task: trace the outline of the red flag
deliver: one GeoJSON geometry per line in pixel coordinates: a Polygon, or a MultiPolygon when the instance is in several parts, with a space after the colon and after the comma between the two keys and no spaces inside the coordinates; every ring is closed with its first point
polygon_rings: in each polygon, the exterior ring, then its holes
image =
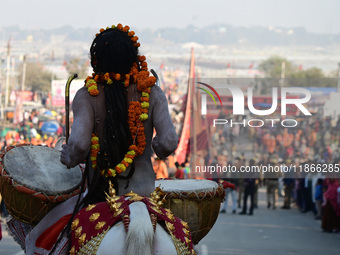
{"type": "Polygon", "coordinates": [[[175,152],[175,153],[177,157],[177,162],[180,164],[184,163],[186,160],[187,153],[189,145],[190,135],[190,124],[191,120],[190,116],[191,112],[191,106],[192,102],[191,100],[194,87],[194,84],[193,84],[195,76],[195,68],[194,49],[192,49],[191,54],[189,77],[189,79],[187,93],[187,98],[184,119],[184,121],[180,138],[178,146],[175,152]]]}

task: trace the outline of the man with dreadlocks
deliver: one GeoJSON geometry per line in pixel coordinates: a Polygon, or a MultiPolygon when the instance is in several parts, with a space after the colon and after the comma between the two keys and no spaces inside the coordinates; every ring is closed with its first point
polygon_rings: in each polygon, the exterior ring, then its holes
{"type": "MultiPolygon", "coordinates": [[[[153,151],[160,157],[166,157],[176,149],[178,138],[169,115],[167,101],[163,92],[158,86],[154,86],[156,79],[149,74],[145,56],[139,55],[138,50],[138,38],[129,27],[120,25],[100,30],[90,48],[91,64],[94,73],[86,79],[84,88],[80,89],[75,96],[73,103],[74,120],[71,134],[67,145],[63,145],[61,156],[61,162],[69,167],[73,167],[86,160],[85,176],[87,185],[87,193],[84,199],[77,204],[73,215],[70,221],[77,221],[72,219],[81,207],[87,207],[99,202],[105,201],[106,196],[109,192],[109,181],[112,182],[117,194],[121,196],[132,191],[140,196],[147,197],[155,190],[155,176],[151,161],[153,151]],[[157,135],[153,138],[154,129],[157,135]]],[[[72,248],[71,253],[80,249],[77,242],[72,248]]]]}
{"type": "Polygon", "coordinates": [[[91,63],[94,72],[92,76],[86,79],[86,86],[78,91],[73,103],[74,120],[70,137],[67,145],[63,145],[61,157],[61,162],[69,167],[76,166],[87,158],[89,169],[89,192],[87,196],[90,202],[104,201],[104,192],[108,186],[107,178],[111,179],[119,195],[123,195],[132,190],[142,196],[149,196],[154,189],[155,177],[151,161],[152,148],[159,157],[166,157],[176,149],[178,139],[169,115],[167,102],[163,92],[159,87],[154,86],[155,78],[149,75],[145,57],[138,54],[138,37],[127,27],[118,26],[104,30],[98,34],[92,44],[90,52],[91,56],[91,63]],[[156,131],[156,135],[152,141],[154,127],[156,131]],[[90,151],[91,157],[87,157],[90,151]]]}
{"type": "MultiPolygon", "coordinates": [[[[159,158],[165,158],[176,149],[178,138],[169,115],[167,102],[164,93],[158,86],[154,86],[156,79],[149,74],[145,56],[139,55],[138,48],[138,38],[129,27],[119,24],[102,30],[96,36],[90,48],[91,65],[94,73],[85,80],[85,86],[77,92],[72,105],[74,116],[72,131],[67,144],[63,145],[60,160],[65,165],[70,168],[85,162],[86,166],[80,195],[58,205],[42,219],[36,227],[25,226],[27,230],[23,234],[25,240],[22,244],[28,254],[89,254],[82,250],[90,242],[92,237],[104,236],[117,221],[124,220],[124,225],[128,238],[134,220],[129,218],[135,204],[142,202],[154,230],[161,215],[164,222],[174,220],[179,226],[167,229],[181,244],[188,253],[180,254],[193,254],[194,252],[187,224],[157,205],[158,201],[152,199],[155,188],[155,174],[150,160],[154,151],[159,158]],[[153,138],[154,128],[157,133],[153,138]]],[[[127,254],[140,254],[146,245],[138,235],[144,235],[135,231],[136,238],[130,247],[139,242],[140,251],[127,249],[127,254]]]]}

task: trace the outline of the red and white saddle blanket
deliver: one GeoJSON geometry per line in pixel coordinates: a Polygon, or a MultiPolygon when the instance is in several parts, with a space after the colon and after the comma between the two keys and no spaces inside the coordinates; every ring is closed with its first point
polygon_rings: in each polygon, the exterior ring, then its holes
{"type": "MultiPolygon", "coordinates": [[[[99,236],[104,233],[118,222],[123,221],[126,231],[128,231],[130,210],[129,205],[136,201],[143,202],[146,206],[150,215],[151,221],[155,230],[157,223],[163,222],[166,228],[173,240],[178,254],[195,254],[189,229],[188,224],[172,214],[170,210],[159,207],[152,199],[145,197],[138,196],[121,196],[116,202],[117,207],[113,210],[109,203],[103,202],[88,206],[80,211],[75,217],[72,223],[71,245],[72,249],[69,251],[68,237],[63,237],[61,241],[55,249],[53,254],[58,255],[75,254],[86,247],[90,242],[92,238],[99,236]]],[[[50,215],[52,218],[52,224],[43,223],[46,227],[44,230],[40,222],[35,228],[19,221],[14,219],[8,222],[8,228],[16,240],[29,255],[48,255],[60,235],[60,234],[71,218],[71,213],[65,214],[64,210],[64,216],[58,220],[53,219],[55,215],[50,215]]],[[[41,221],[48,221],[48,216],[53,210],[41,221]]]]}
{"type": "Polygon", "coordinates": [[[143,202],[146,206],[150,216],[151,221],[155,231],[158,222],[164,222],[167,230],[174,242],[178,254],[195,254],[193,247],[191,236],[188,224],[172,214],[170,210],[160,207],[151,199],[147,197],[142,197],[135,194],[135,196],[131,196],[127,195],[119,197],[115,202],[114,208],[109,203],[105,202],[95,204],[81,210],[76,216],[72,223],[72,247],[70,251],[71,255],[76,254],[81,250],[89,249],[86,246],[94,238],[91,237],[97,237],[104,233],[116,223],[120,221],[123,221],[126,231],[128,231],[129,225],[129,218],[130,212],[129,205],[137,201],[143,202]]]}

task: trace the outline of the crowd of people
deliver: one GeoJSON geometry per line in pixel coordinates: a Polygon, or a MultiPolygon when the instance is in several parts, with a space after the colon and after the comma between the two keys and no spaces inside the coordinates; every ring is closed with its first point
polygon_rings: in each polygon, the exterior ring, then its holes
{"type": "MultiPolygon", "coordinates": [[[[235,166],[238,171],[231,173],[205,173],[205,178],[220,181],[226,180],[236,186],[236,191],[226,190],[226,199],[221,209],[222,214],[227,211],[228,200],[230,196],[232,201],[231,212],[236,213],[236,207],[240,208],[239,214],[253,214],[258,205],[258,187],[266,187],[267,209],[278,209],[278,196],[283,196],[283,204],[279,207],[284,210],[291,209],[292,205],[296,206],[301,213],[312,211],[316,219],[321,221],[321,229],[326,232],[340,232],[340,186],[339,181],[340,173],[339,169],[340,165],[339,143],[340,139],[340,118],[337,122],[332,118],[317,115],[310,118],[299,119],[297,128],[286,128],[279,125],[267,128],[244,128],[237,125],[231,127],[227,125],[217,125],[211,133],[211,148],[205,152],[205,164],[213,166],[218,165],[228,165],[235,166]],[[261,166],[279,167],[280,171],[270,173],[259,170],[261,166]],[[258,172],[239,172],[240,166],[257,167],[258,172]],[[235,148],[242,143],[251,148],[243,150],[235,148]]],[[[222,114],[222,118],[228,118],[222,114]]]]}
{"type": "MultiPolygon", "coordinates": [[[[210,130],[210,147],[202,151],[198,151],[197,156],[202,157],[205,165],[234,165],[238,170],[241,166],[270,165],[284,165],[288,167],[315,164],[340,164],[340,158],[339,142],[340,138],[340,118],[337,122],[332,118],[316,116],[299,120],[297,128],[286,128],[279,125],[273,127],[249,128],[243,128],[239,125],[232,126],[222,125],[210,130]],[[238,140],[241,136],[246,138],[253,150],[246,156],[236,147],[239,145],[238,140]]],[[[226,213],[229,209],[228,204],[231,197],[231,213],[243,215],[245,214],[252,215],[258,206],[258,190],[261,186],[266,188],[267,202],[267,209],[278,209],[278,196],[283,196],[283,203],[280,209],[291,209],[293,204],[303,213],[312,211],[316,219],[321,221],[321,229],[327,232],[340,231],[340,193],[339,174],[331,177],[317,173],[301,172],[298,176],[280,172],[273,175],[267,176],[261,173],[243,174],[238,173],[216,174],[205,172],[203,178],[220,182],[227,181],[234,185],[237,189],[226,189],[226,198],[221,207],[221,213],[226,213]]],[[[10,129],[0,140],[2,150],[7,146],[25,142],[35,144],[44,144],[53,148],[58,138],[65,135],[65,113],[59,112],[54,118],[60,124],[56,134],[46,134],[40,130],[43,122],[37,117],[44,113],[34,110],[30,112],[25,112],[23,120],[15,129],[10,129]]],[[[164,160],[155,156],[152,160],[157,179],[168,178],[182,179],[187,178],[197,178],[189,161],[179,164],[176,160],[176,156],[173,154],[164,160]]],[[[168,99],[172,106],[177,104],[170,113],[179,137],[184,115],[181,98],[177,97],[175,102],[168,94],[168,99]]],[[[2,202],[1,210],[4,217],[8,214],[2,202]]],[[[220,118],[228,118],[222,112],[220,118]]]]}
{"type": "MultiPolygon", "coordinates": [[[[335,232],[340,233],[340,174],[337,170],[340,162],[339,144],[340,138],[340,117],[337,121],[333,118],[316,115],[310,118],[298,119],[298,126],[290,128],[280,126],[255,128],[244,128],[239,125],[220,125],[210,129],[210,148],[197,152],[197,158],[204,157],[204,164],[213,166],[217,164],[226,166],[233,165],[238,169],[242,166],[285,166],[289,171],[285,172],[281,171],[274,173],[264,173],[260,171],[256,173],[232,173],[228,172],[223,174],[204,172],[204,178],[220,182],[227,181],[235,186],[236,190],[226,188],[226,195],[225,200],[221,207],[221,213],[227,212],[252,215],[258,206],[258,189],[263,186],[266,190],[267,208],[288,210],[295,206],[301,213],[312,212],[316,220],[321,220],[321,229],[326,232],[335,232]],[[247,153],[239,149],[240,145],[240,137],[243,137],[241,143],[247,142],[251,148],[247,153]],[[323,167],[323,172],[308,168],[313,165],[323,167]],[[279,195],[283,198],[283,203],[279,205],[278,200],[279,195]],[[227,204],[231,202],[230,210],[227,204]]],[[[175,164],[167,164],[170,170],[168,177],[185,178],[197,178],[197,174],[191,173],[196,169],[187,162],[180,165],[176,162],[175,164]]],[[[175,123],[177,119],[183,119],[184,113],[178,110],[173,116],[175,123]]],[[[222,112],[218,118],[228,118],[226,114],[222,112]]]]}
{"type": "MultiPolygon", "coordinates": [[[[56,142],[59,137],[65,136],[65,110],[53,111],[44,108],[40,109],[35,109],[28,111],[24,111],[22,120],[17,124],[6,124],[7,127],[2,129],[0,140],[0,144],[2,149],[7,146],[25,143],[29,143],[35,145],[46,145],[53,148],[56,142]],[[48,122],[53,122],[53,127],[47,130],[43,128],[43,125],[48,122]]],[[[72,122],[72,117],[70,121],[72,122]]]]}
{"type": "MultiPolygon", "coordinates": [[[[54,148],[57,141],[60,137],[64,137],[66,132],[65,127],[65,113],[62,109],[58,112],[49,110],[45,108],[29,110],[23,111],[22,121],[17,124],[7,124],[8,128],[3,128],[2,132],[2,136],[0,138],[0,145],[1,151],[4,151],[7,146],[14,146],[18,144],[24,144],[22,143],[37,145],[44,145],[49,147],[54,148]],[[44,123],[51,120],[59,124],[56,128],[55,132],[46,132],[41,129],[44,123]]],[[[9,215],[5,205],[0,194],[0,199],[1,207],[0,212],[1,212],[0,216],[5,218],[9,215]]],[[[72,117],[71,120],[72,123],[72,117]]]]}
{"type": "MultiPolygon", "coordinates": [[[[262,175],[259,173],[251,173],[237,174],[218,174],[206,176],[206,179],[210,179],[219,183],[228,182],[235,186],[235,189],[227,188],[225,199],[221,207],[220,213],[229,213],[243,215],[253,215],[259,204],[258,189],[265,188],[267,204],[267,208],[273,210],[279,209],[288,210],[292,208],[297,208],[299,212],[304,213],[311,211],[316,220],[321,220],[321,229],[325,232],[333,232],[340,233],[340,184],[337,178],[330,178],[320,175],[312,175],[296,178],[290,175],[277,173],[276,175],[262,175]],[[279,204],[278,196],[282,197],[283,202],[279,204]]],[[[158,158],[154,160],[154,170],[157,178],[175,178],[180,179],[190,177],[190,167],[183,164],[179,165],[176,161],[175,168],[170,166],[168,160],[164,161],[158,158]]],[[[266,164],[264,160],[253,158],[247,160],[243,155],[236,157],[233,161],[229,160],[226,152],[217,156],[217,163],[221,165],[226,165],[231,164],[239,170],[241,166],[258,166],[261,164],[266,164]]],[[[289,166],[289,159],[284,162],[276,159],[269,159],[267,163],[276,166],[281,164],[289,166]]]]}

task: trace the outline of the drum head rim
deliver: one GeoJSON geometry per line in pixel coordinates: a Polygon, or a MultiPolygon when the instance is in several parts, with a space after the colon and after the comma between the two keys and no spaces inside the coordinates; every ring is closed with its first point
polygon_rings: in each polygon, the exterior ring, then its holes
{"type": "Polygon", "coordinates": [[[207,191],[213,191],[217,189],[219,185],[215,182],[210,180],[202,179],[159,179],[155,181],[155,186],[157,186],[161,185],[161,188],[164,188],[164,191],[167,191],[167,187],[162,185],[163,184],[167,184],[165,183],[172,184],[172,183],[176,184],[176,187],[173,187],[171,184],[171,188],[174,190],[182,192],[189,192],[194,190],[203,191],[204,191],[202,187],[201,189],[201,186],[196,188],[197,189],[193,189],[194,187],[187,189],[181,190],[180,187],[181,189],[180,185],[185,186],[183,185],[188,185],[188,183],[198,183],[202,184],[204,182],[205,184],[209,184],[212,186],[204,190],[207,191]]]}
{"type": "Polygon", "coordinates": [[[76,191],[80,188],[82,180],[82,172],[79,166],[69,169],[66,170],[69,171],[78,171],[79,179],[79,180],[74,186],[64,190],[54,190],[56,191],[43,190],[33,186],[31,184],[23,182],[14,178],[13,175],[9,169],[6,169],[6,156],[9,155],[8,152],[17,149],[23,149],[20,147],[29,147],[42,148],[50,150],[54,153],[57,151],[47,146],[26,144],[22,144],[18,146],[11,146],[13,147],[7,149],[2,159],[2,163],[3,171],[8,175],[7,177],[11,179],[11,182],[14,187],[16,182],[18,184],[29,190],[31,190],[37,194],[41,194],[46,196],[50,198],[58,197],[59,196],[63,196],[74,193],[76,191]]]}
{"type": "Polygon", "coordinates": [[[225,196],[225,191],[222,185],[220,185],[215,182],[210,180],[200,179],[177,179],[173,180],[165,179],[160,179],[155,181],[155,186],[159,186],[160,184],[160,188],[166,193],[166,198],[169,199],[174,198],[200,200],[207,197],[211,199],[211,198],[216,197],[224,198],[225,196]],[[202,183],[203,181],[210,184],[214,186],[215,187],[211,187],[209,190],[199,189],[181,190],[177,188],[178,187],[180,182],[184,183],[187,182],[200,182],[202,183]],[[166,182],[168,183],[173,182],[177,182],[176,188],[172,190],[166,189],[166,187],[161,183],[165,184],[166,182]]]}

